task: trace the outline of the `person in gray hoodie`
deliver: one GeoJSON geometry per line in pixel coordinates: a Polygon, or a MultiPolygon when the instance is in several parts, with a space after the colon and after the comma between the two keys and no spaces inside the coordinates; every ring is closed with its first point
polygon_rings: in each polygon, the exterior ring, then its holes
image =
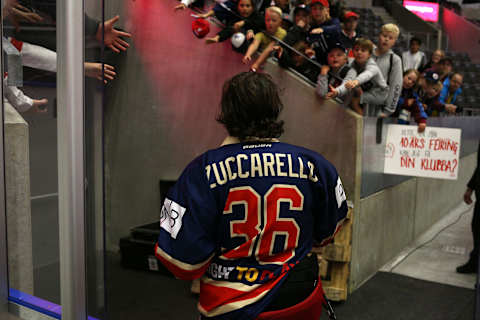
{"type": "Polygon", "coordinates": [[[382,104],[375,106],[375,114],[380,117],[385,117],[389,116],[395,112],[402,90],[403,77],[402,62],[400,57],[391,50],[399,36],[400,31],[397,25],[389,23],[382,26],[379,36],[377,47],[374,49],[372,57],[381,71],[384,78],[389,86],[388,94],[384,104],[382,104]]]}
{"type": "Polygon", "coordinates": [[[380,70],[375,62],[371,57],[373,50],[373,44],[369,39],[360,38],[355,41],[353,49],[355,59],[351,64],[351,69],[345,78],[354,80],[344,80],[340,86],[335,89],[331,88],[331,92],[326,96],[327,98],[340,97],[344,96],[348,93],[352,92],[351,103],[351,108],[362,116],[364,113],[361,105],[368,104],[380,105],[384,103],[388,93],[389,88],[380,70]]]}
{"type": "Polygon", "coordinates": [[[342,84],[344,80],[348,81],[354,79],[354,73],[350,72],[350,74],[347,72],[351,69],[347,62],[347,49],[340,43],[335,43],[334,45],[330,46],[327,58],[328,65],[322,66],[320,73],[317,80],[316,92],[321,98],[325,98],[330,90],[336,88],[342,84]],[[346,76],[349,74],[350,78],[346,76]]]}

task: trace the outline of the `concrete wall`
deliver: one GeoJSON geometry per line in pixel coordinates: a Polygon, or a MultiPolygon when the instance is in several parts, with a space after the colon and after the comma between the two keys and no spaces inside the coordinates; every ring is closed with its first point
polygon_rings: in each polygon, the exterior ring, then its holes
{"type": "Polygon", "coordinates": [[[443,28],[449,39],[449,50],[468,53],[473,62],[480,63],[480,52],[479,48],[480,40],[480,27],[462,17],[447,9],[443,9],[443,16],[441,21],[443,28]]]}
{"type": "Polygon", "coordinates": [[[471,177],[477,165],[477,153],[461,158],[458,179],[454,181],[423,178],[416,179],[417,181],[415,225],[415,231],[414,236],[418,237],[462,201],[464,192],[465,192],[467,183],[471,177]]]}
{"type": "Polygon", "coordinates": [[[421,178],[413,178],[393,187],[385,189],[366,198],[362,198],[355,214],[353,229],[351,274],[350,279],[350,291],[354,290],[376,273],[383,265],[389,261],[431,226],[445,215],[461,201],[468,181],[476,166],[476,154],[472,154],[461,159],[460,163],[458,181],[421,178]]]}
{"type": "Polygon", "coordinates": [[[8,249],[9,286],[13,288],[29,294],[33,294],[32,230],[31,221],[30,188],[29,147],[29,130],[28,125],[15,109],[8,103],[4,103],[5,130],[5,164],[6,198],[8,249]]]}
{"type": "Polygon", "coordinates": [[[344,2],[346,7],[365,8],[370,8],[372,5],[372,0],[345,0],[344,2]]]}

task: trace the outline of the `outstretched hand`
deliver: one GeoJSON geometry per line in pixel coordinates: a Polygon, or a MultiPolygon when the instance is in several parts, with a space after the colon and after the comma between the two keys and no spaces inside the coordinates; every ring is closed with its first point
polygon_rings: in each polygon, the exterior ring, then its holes
{"type": "Polygon", "coordinates": [[[353,89],[355,88],[359,85],[359,81],[357,80],[350,80],[345,83],[345,87],[348,89],[353,89]]]}
{"type": "Polygon", "coordinates": [[[104,29],[105,31],[104,36],[103,41],[104,39],[104,45],[112,50],[117,53],[121,51],[126,51],[130,46],[126,41],[122,39],[122,37],[131,38],[131,34],[127,32],[120,31],[114,28],[114,24],[118,21],[120,17],[118,15],[113,18],[104,22],[103,24],[100,24],[96,34],[96,38],[100,43],[102,40],[102,33],[104,29]]]}
{"type": "Polygon", "coordinates": [[[449,103],[445,104],[445,110],[449,113],[455,113],[457,109],[457,106],[452,104],[447,104],[449,103]]]}
{"type": "Polygon", "coordinates": [[[218,43],[219,41],[219,36],[217,35],[218,36],[207,38],[205,39],[205,43],[207,44],[218,43]]]}
{"type": "Polygon", "coordinates": [[[104,68],[102,71],[102,63],[99,63],[85,62],[85,75],[92,78],[95,78],[102,81],[103,80],[105,84],[106,84],[108,80],[114,80],[115,75],[116,77],[115,69],[112,65],[104,64],[104,68]]]}
{"type": "Polygon", "coordinates": [[[243,21],[239,21],[235,23],[234,22],[233,29],[236,31],[234,32],[239,32],[244,25],[245,25],[245,21],[241,20],[243,21]]]}
{"type": "Polygon", "coordinates": [[[4,16],[9,18],[9,19],[15,27],[17,32],[19,30],[21,22],[38,23],[44,20],[40,15],[23,6],[19,4],[17,0],[8,0],[4,7],[4,16]]]}
{"type": "Polygon", "coordinates": [[[309,32],[312,34],[319,34],[323,33],[324,30],[321,28],[316,28],[312,30],[309,32]]]}
{"type": "MultiPolygon", "coordinates": [[[[177,4],[174,8],[174,11],[183,10],[184,10],[188,7],[184,4],[182,3],[178,5],[177,4]]],[[[201,17],[201,15],[198,16],[201,17]]]]}
{"type": "Polygon", "coordinates": [[[283,54],[283,48],[279,45],[275,45],[273,48],[273,50],[277,52],[278,59],[279,58],[281,58],[283,54]]]}
{"type": "Polygon", "coordinates": [[[31,109],[29,109],[33,112],[38,113],[45,113],[47,112],[47,108],[45,107],[48,103],[48,99],[44,98],[42,99],[33,99],[33,105],[31,109]]]}
{"type": "Polygon", "coordinates": [[[419,133],[424,132],[426,127],[426,123],[419,123],[418,126],[418,131],[419,133]]]}
{"type": "Polygon", "coordinates": [[[329,91],[325,96],[326,99],[333,99],[337,97],[338,95],[338,91],[331,85],[329,85],[329,91]]]}
{"type": "Polygon", "coordinates": [[[327,65],[322,65],[320,73],[321,75],[326,76],[330,70],[330,67],[327,65]]]}

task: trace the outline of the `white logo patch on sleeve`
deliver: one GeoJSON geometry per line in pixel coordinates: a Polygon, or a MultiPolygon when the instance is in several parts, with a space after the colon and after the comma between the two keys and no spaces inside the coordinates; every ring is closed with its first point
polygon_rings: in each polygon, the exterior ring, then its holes
{"type": "Polygon", "coordinates": [[[182,207],[177,203],[167,198],[166,198],[164,202],[163,206],[161,210],[160,221],[160,227],[169,233],[174,240],[177,236],[182,226],[182,221],[186,208],[182,207]]]}
{"type": "Polygon", "coordinates": [[[338,208],[340,208],[343,201],[346,201],[346,195],[341,181],[340,177],[338,177],[337,184],[335,188],[335,192],[338,208]]]}

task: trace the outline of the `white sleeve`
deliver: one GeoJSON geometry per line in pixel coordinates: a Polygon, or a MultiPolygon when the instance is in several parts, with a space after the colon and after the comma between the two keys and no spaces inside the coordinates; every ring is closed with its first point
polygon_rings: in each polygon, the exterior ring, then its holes
{"type": "Polygon", "coordinates": [[[27,96],[20,90],[15,86],[9,86],[5,85],[6,83],[6,77],[4,80],[4,93],[5,97],[10,104],[19,112],[23,112],[28,111],[32,106],[33,108],[33,100],[29,97],[27,96]]]}
{"type": "Polygon", "coordinates": [[[357,75],[356,79],[359,83],[361,85],[369,81],[373,78],[379,73],[381,74],[380,70],[378,68],[375,63],[367,63],[367,64],[364,71],[357,75]]]}
{"type": "Polygon", "coordinates": [[[340,86],[336,88],[339,97],[341,97],[348,93],[350,91],[345,87],[345,83],[348,81],[353,80],[356,78],[357,74],[356,70],[354,68],[350,68],[340,86]]]}
{"type": "Polygon", "coordinates": [[[181,0],[181,3],[188,7],[189,6],[196,1],[194,0],[181,0]]]}
{"type": "Polygon", "coordinates": [[[317,81],[316,92],[320,97],[325,97],[325,96],[328,92],[328,76],[326,75],[319,74],[317,81]]]}
{"type": "Polygon", "coordinates": [[[57,72],[57,57],[56,52],[53,51],[44,47],[24,42],[22,48],[20,52],[22,59],[23,65],[33,68],[53,72],[57,72]]]}
{"type": "Polygon", "coordinates": [[[426,57],[424,52],[422,52],[422,54],[419,68],[421,68],[425,66],[427,62],[426,57]]]}

